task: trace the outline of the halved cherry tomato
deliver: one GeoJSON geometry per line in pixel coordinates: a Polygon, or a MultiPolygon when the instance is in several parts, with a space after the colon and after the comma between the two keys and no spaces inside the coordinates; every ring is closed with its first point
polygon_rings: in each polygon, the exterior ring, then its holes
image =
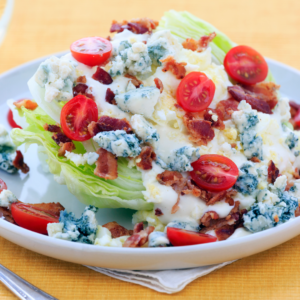
{"type": "Polygon", "coordinates": [[[16,128],[23,129],[18,125],[17,124],[14,120],[13,118],[13,114],[11,110],[9,110],[7,115],[7,119],[9,124],[12,128],[16,128]]]}
{"type": "Polygon", "coordinates": [[[0,193],[2,190],[6,190],[7,188],[7,186],[5,182],[1,179],[0,180],[0,193]]]}
{"type": "Polygon", "coordinates": [[[235,183],[237,179],[239,173],[239,169],[233,161],[226,157],[221,155],[213,154],[206,155],[202,155],[196,162],[192,163],[193,171],[189,172],[192,178],[200,188],[210,191],[216,192],[226,190],[232,187],[235,183]]]}
{"type": "Polygon", "coordinates": [[[92,99],[88,98],[83,95],[78,95],[65,104],[62,109],[60,119],[62,128],[65,135],[71,139],[77,141],[85,141],[91,138],[87,128],[89,124],[93,121],[97,122],[98,116],[98,109],[96,104],[92,99]]]}
{"type": "Polygon", "coordinates": [[[247,46],[240,45],[232,48],[226,55],[224,61],[224,65],[225,69],[229,76],[238,82],[248,85],[255,84],[263,81],[267,77],[268,71],[268,67],[267,63],[262,55],[252,48],[247,46]]]}
{"type": "Polygon", "coordinates": [[[212,101],[214,96],[215,90],[215,85],[212,80],[207,77],[204,73],[198,72],[192,72],[185,76],[182,80],[179,85],[177,89],[177,101],[180,106],[186,111],[191,112],[198,112],[202,111],[208,107],[212,101]]]}
{"type": "Polygon", "coordinates": [[[211,235],[182,229],[177,228],[167,227],[167,236],[170,242],[173,246],[184,246],[200,244],[215,242],[217,241],[217,238],[211,235]]]}
{"type": "Polygon", "coordinates": [[[47,223],[59,223],[59,217],[54,216],[34,208],[28,204],[20,203],[13,203],[11,206],[11,210],[13,218],[19,226],[32,231],[43,234],[47,234],[47,223]]]}
{"type": "Polygon", "coordinates": [[[98,65],[100,65],[108,60],[111,54],[112,50],[112,44],[107,39],[99,37],[86,37],[88,38],[83,38],[72,43],[70,47],[71,52],[73,57],[78,61],[84,64],[92,67],[98,65]]]}
{"type": "Polygon", "coordinates": [[[298,111],[294,117],[293,120],[298,127],[300,127],[300,110],[298,110],[298,111]]]}

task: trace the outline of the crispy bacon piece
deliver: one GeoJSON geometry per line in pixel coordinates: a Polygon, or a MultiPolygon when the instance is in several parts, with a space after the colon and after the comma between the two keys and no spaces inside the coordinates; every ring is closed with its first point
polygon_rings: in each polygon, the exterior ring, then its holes
{"type": "Polygon", "coordinates": [[[225,225],[220,228],[215,229],[215,232],[218,239],[220,241],[228,239],[234,232],[236,228],[235,227],[234,225],[225,225]]]}
{"type": "Polygon", "coordinates": [[[114,92],[109,88],[108,88],[106,92],[105,101],[113,105],[117,105],[117,104],[114,98],[115,96],[114,92]]]}
{"type": "Polygon", "coordinates": [[[156,208],[155,211],[155,215],[158,216],[162,216],[163,214],[164,213],[160,210],[162,209],[156,208]]]}
{"type": "Polygon", "coordinates": [[[240,102],[240,101],[245,100],[249,104],[250,104],[252,108],[264,113],[272,114],[272,110],[278,102],[277,94],[276,92],[279,87],[273,83],[261,83],[251,86],[241,86],[237,85],[228,87],[228,91],[232,97],[236,100],[240,102]]]}
{"type": "Polygon", "coordinates": [[[215,107],[221,111],[223,115],[223,119],[226,120],[232,119],[231,118],[231,116],[233,112],[238,110],[238,108],[239,102],[235,100],[230,98],[230,99],[220,101],[215,107]]]}
{"type": "Polygon", "coordinates": [[[165,72],[169,71],[178,79],[183,79],[186,73],[185,65],[186,67],[187,63],[185,62],[177,63],[173,57],[171,56],[167,56],[165,59],[161,60],[159,60],[163,63],[163,67],[162,71],[165,72]]]}
{"type": "Polygon", "coordinates": [[[217,202],[221,201],[221,200],[225,199],[225,202],[229,203],[231,205],[235,204],[234,203],[234,201],[232,197],[236,195],[238,191],[234,190],[227,190],[216,193],[208,192],[210,191],[201,190],[201,193],[199,197],[206,202],[206,205],[213,205],[217,202]]]}
{"type": "Polygon", "coordinates": [[[216,33],[214,32],[206,36],[206,35],[201,37],[199,41],[197,41],[192,38],[187,38],[182,44],[183,48],[188,49],[193,51],[202,52],[206,49],[211,41],[216,37],[216,33]]]}
{"type": "Polygon", "coordinates": [[[99,156],[98,160],[96,162],[96,167],[94,171],[94,174],[99,177],[104,179],[113,180],[117,178],[118,176],[117,168],[118,166],[116,157],[110,152],[102,148],[101,148],[96,151],[99,156]]]}
{"type": "Polygon", "coordinates": [[[97,122],[92,121],[88,126],[88,130],[91,136],[95,136],[97,133],[107,131],[125,130],[128,133],[132,133],[132,128],[128,121],[124,118],[125,119],[120,119],[114,118],[107,116],[101,116],[97,122]]]}
{"type": "Polygon", "coordinates": [[[110,74],[100,67],[97,67],[97,69],[95,73],[93,74],[92,78],[97,81],[105,85],[108,85],[112,83],[113,81],[111,76],[110,75],[110,74]]]}
{"type": "Polygon", "coordinates": [[[214,211],[207,211],[209,212],[205,212],[203,216],[201,217],[200,221],[202,225],[207,227],[210,226],[210,222],[211,220],[215,220],[219,219],[219,214],[214,211]]]}
{"type": "Polygon", "coordinates": [[[189,139],[194,142],[198,144],[199,146],[203,145],[207,145],[207,142],[212,140],[215,136],[214,131],[211,126],[211,122],[203,120],[199,118],[193,114],[189,113],[186,113],[183,118],[183,122],[191,136],[190,137],[189,139]]]}
{"type": "MultiPolygon", "coordinates": [[[[90,93],[88,92],[91,91],[91,87],[90,89],[86,84],[82,83],[78,83],[74,88],[73,86],[73,96],[76,97],[76,96],[82,94],[80,95],[84,95],[89,98],[93,100],[94,100],[94,96],[90,93]]],[[[85,77],[84,75],[83,77],[85,77]]]]}
{"type": "Polygon", "coordinates": [[[268,164],[268,176],[267,181],[272,184],[274,184],[275,181],[278,176],[279,178],[279,169],[277,168],[272,160],[270,160],[268,164]]]}
{"type": "Polygon", "coordinates": [[[134,234],[138,233],[144,229],[144,225],[143,222],[139,222],[141,223],[137,223],[134,225],[133,234],[134,234]]]}
{"type": "Polygon", "coordinates": [[[152,161],[155,160],[156,160],[156,155],[151,146],[144,146],[142,149],[141,153],[137,156],[136,163],[137,166],[143,170],[151,170],[152,168],[152,161]]]}
{"type": "Polygon", "coordinates": [[[25,174],[29,172],[29,168],[27,164],[24,161],[23,155],[22,155],[21,151],[17,150],[16,151],[16,156],[12,163],[14,167],[20,170],[21,170],[21,172],[25,174]]]}
{"type": "Polygon", "coordinates": [[[223,119],[224,119],[222,111],[219,109],[215,109],[207,108],[205,111],[204,116],[204,120],[211,122],[211,127],[212,127],[216,128],[220,130],[224,130],[225,128],[225,124],[224,126],[223,119]],[[216,118],[212,116],[215,115],[217,116],[217,120],[213,120],[216,118]]]}
{"type": "Polygon", "coordinates": [[[110,30],[110,32],[121,32],[125,29],[137,34],[142,34],[147,32],[151,32],[158,26],[158,22],[152,20],[148,18],[141,18],[139,19],[134,19],[130,21],[129,22],[124,20],[123,22],[118,23],[117,21],[113,20],[110,30]]]}
{"type": "Polygon", "coordinates": [[[111,232],[112,238],[118,238],[118,237],[131,235],[133,234],[133,230],[128,230],[124,227],[118,224],[117,222],[113,221],[114,222],[109,222],[101,226],[106,228],[111,232]]]}
{"type": "Polygon", "coordinates": [[[270,109],[273,109],[276,105],[278,103],[278,99],[277,92],[279,90],[280,86],[272,82],[263,82],[253,85],[244,85],[243,88],[256,95],[258,98],[263,100],[269,104],[270,109]]]}
{"type": "Polygon", "coordinates": [[[77,83],[81,83],[85,84],[87,82],[86,77],[87,76],[79,76],[76,80],[77,83]]]}
{"type": "Polygon", "coordinates": [[[158,78],[156,78],[155,77],[154,82],[156,86],[160,91],[160,93],[162,93],[164,88],[163,85],[162,81],[158,78]]]}
{"type": "Polygon", "coordinates": [[[293,177],[296,179],[300,179],[300,176],[298,168],[295,168],[295,172],[293,173],[293,177]]]}
{"type": "Polygon", "coordinates": [[[295,130],[299,130],[300,128],[296,123],[294,120],[294,118],[299,111],[300,109],[300,104],[297,103],[293,101],[289,101],[290,108],[291,118],[289,121],[293,126],[295,130]]]}
{"type": "MultiPolygon", "coordinates": [[[[205,223],[201,225],[205,226],[199,231],[202,233],[206,233],[206,232],[214,229],[219,240],[224,240],[228,238],[229,236],[233,234],[236,228],[240,227],[243,221],[242,218],[243,214],[247,211],[244,210],[240,212],[239,211],[239,206],[240,202],[236,201],[233,208],[232,209],[228,215],[224,218],[214,219],[211,217],[207,216],[203,219],[205,223]]],[[[214,217],[216,218],[216,216],[214,213],[214,217]]]]}
{"type": "Polygon", "coordinates": [[[65,134],[61,132],[57,132],[52,135],[52,139],[56,142],[57,145],[61,145],[59,144],[64,143],[72,142],[72,140],[65,135],[65,134]]]}
{"type": "Polygon", "coordinates": [[[75,146],[73,142],[68,142],[64,143],[61,143],[59,144],[60,148],[58,151],[58,156],[65,156],[66,151],[71,152],[75,149],[75,146]]]}
{"type": "Polygon", "coordinates": [[[144,223],[139,223],[139,231],[137,232],[134,228],[133,235],[128,238],[127,239],[123,245],[123,247],[140,247],[144,245],[148,242],[148,238],[150,234],[151,233],[153,232],[155,228],[153,226],[149,226],[145,229],[141,228],[141,224],[143,224],[144,223]]]}
{"type": "Polygon", "coordinates": [[[257,157],[252,157],[250,160],[255,163],[258,163],[262,161],[257,157]]]}
{"type": "Polygon", "coordinates": [[[16,223],[13,218],[12,215],[11,210],[8,210],[10,209],[4,207],[0,207],[0,218],[5,220],[11,223],[16,225],[16,223]]]}
{"type": "Polygon", "coordinates": [[[60,211],[66,210],[65,209],[61,204],[57,202],[58,203],[51,202],[53,203],[47,203],[27,204],[29,205],[35,209],[38,210],[42,211],[53,216],[58,217],[60,216],[60,211]]]}
{"type": "Polygon", "coordinates": [[[139,86],[143,84],[143,82],[138,79],[134,76],[127,73],[128,74],[123,75],[125,76],[123,77],[130,78],[133,85],[137,88],[141,87],[139,86]]]}
{"type": "Polygon", "coordinates": [[[38,106],[38,104],[37,103],[32,101],[28,99],[23,99],[25,100],[14,102],[13,104],[17,107],[15,108],[19,109],[24,106],[26,109],[31,110],[35,110],[38,106]]]}
{"type": "Polygon", "coordinates": [[[53,125],[49,124],[45,123],[47,124],[43,124],[45,125],[43,126],[45,130],[53,133],[62,133],[61,127],[57,125],[53,125]]]}
{"type": "Polygon", "coordinates": [[[183,195],[190,194],[196,197],[200,197],[201,193],[201,190],[192,183],[190,179],[187,179],[186,182],[186,184],[184,188],[182,189],[181,194],[183,195]]]}
{"type": "Polygon", "coordinates": [[[298,206],[295,211],[295,217],[299,217],[300,215],[300,207],[298,206]]]}

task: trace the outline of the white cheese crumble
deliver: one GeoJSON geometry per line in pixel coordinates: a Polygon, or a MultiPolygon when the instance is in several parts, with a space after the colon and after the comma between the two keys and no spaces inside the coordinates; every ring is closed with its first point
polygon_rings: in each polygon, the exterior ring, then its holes
{"type": "Polygon", "coordinates": [[[129,236],[123,236],[116,238],[112,238],[111,232],[106,228],[99,225],[98,225],[95,242],[94,241],[94,245],[102,246],[115,247],[121,247],[129,236]]]}
{"type": "Polygon", "coordinates": [[[65,156],[66,157],[73,162],[77,166],[88,164],[91,165],[95,164],[95,163],[99,157],[99,156],[100,155],[95,152],[89,152],[82,154],[77,154],[72,152],[66,151],[65,156]]]}
{"type": "Polygon", "coordinates": [[[14,194],[9,190],[2,190],[0,194],[0,206],[3,207],[10,208],[11,204],[17,202],[18,200],[14,194]]]}

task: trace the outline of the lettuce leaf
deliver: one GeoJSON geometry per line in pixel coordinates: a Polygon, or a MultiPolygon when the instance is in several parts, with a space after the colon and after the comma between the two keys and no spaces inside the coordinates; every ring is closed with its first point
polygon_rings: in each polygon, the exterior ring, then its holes
{"type": "MultiPolygon", "coordinates": [[[[214,58],[219,64],[223,64],[224,59],[227,52],[233,47],[237,46],[237,44],[233,42],[223,33],[215,27],[206,21],[202,20],[188,12],[184,11],[182,12],[178,12],[174,10],[169,10],[171,11],[166,12],[160,21],[157,30],[166,29],[170,30],[172,34],[178,37],[182,43],[186,38],[190,38],[199,39],[201,36],[211,34],[209,33],[215,32],[217,35],[210,44],[212,50],[212,54],[214,58]]],[[[274,78],[269,70],[268,76],[265,81],[270,81],[275,82],[274,78]]]]}
{"type": "MultiPolygon", "coordinates": [[[[44,146],[46,152],[48,156],[48,163],[50,172],[57,176],[62,176],[69,190],[73,194],[82,202],[88,205],[93,205],[100,208],[128,208],[138,210],[149,210],[153,208],[153,204],[145,201],[142,192],[145,190],[142,181],[141,172],[134,168],[127,168],[128,162],[125,158],[118,159],[118,171],[119,177],[115,180],[105,180],[94,175],[95,166],[86,165],[77,167],[73,162],[64,157],[58,156],[58,147],[51,137],[51,133],[44,130],[43,126],[45,123],[52,124],[57,123],[50,117],[39,107],[33,111],[28,110],[23,107],[21,113],[25,116],[28,126],[24,129],[14,129],[11,133],[12,141],[18,146],[25,143],[30,144],[34,143],[44,146]]],[[[79,142],[74,142],[76,147],[75,153],[82,154],[86,152],[84,146],[79,142]]]]}

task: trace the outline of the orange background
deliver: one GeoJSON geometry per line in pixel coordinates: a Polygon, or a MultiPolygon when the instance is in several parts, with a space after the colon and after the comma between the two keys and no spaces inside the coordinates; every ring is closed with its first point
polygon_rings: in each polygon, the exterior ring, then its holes
{"type": "MultiPolygon", "coordinates": [[[[190,0],[186,1],[174,0],[154,0],[150,1],[132,0],[123,1],[119,0],[16,0],[13,16],[7,35],[0,49],[0,73],[18,65],[39,57],[67,49],[72,42],[81,37],[94,35],[107,36],[112,19],[120,20],[146,16],[159,20],[164,11],[171,9],[189,11],[211,23],[228,35],[235,42],[252,46],[265,56],[269,57],[300,69],[300,0],[190,0]]],[[[60,299],[169,299],[250,299],[300,299],[300,236],[280,246],[242,260],[194,281],[181,292],[173,295],[160,294],[146,288],[107,277],[81,266],[49,258],[24,249],[0,238],[0,263],[38,287],[60,299]]],[[[0,284],[0,299],[16,299],[4,286],[0,284]]]]}

